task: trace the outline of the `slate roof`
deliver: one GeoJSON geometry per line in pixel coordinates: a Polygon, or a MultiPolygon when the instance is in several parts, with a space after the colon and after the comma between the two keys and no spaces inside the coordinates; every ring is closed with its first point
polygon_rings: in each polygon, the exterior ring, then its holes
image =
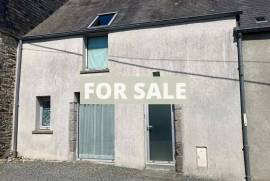
{"type": "Polygon", "coordinates": [[[244,29],[248,29],[264,27],[270,27],[270,0],[239,0],[239,9],[244,12],[243,13],[241,16],[240,20],[241,28],[244,29]],[[267,22],[261,23],[257,23],[256,21],[256,17],[261,17],[259,16],[263,16],[266,18],[267,22]]]}
{"type": "Polygon", "coordinates": [[[241,16],[241,27],[244,28],[260,27],[265,26],[270,26],[270,16],[269,18],[270,1],[260,0],[70,0],[46,20],[26,35],[29,36],[34,36],[51,34],[69,32],[73,32],[86,30],[89,25],[99,13],[116,12],[117,10],[118,14],[111,26],[124,26],[132,24],[167,20],[180,18],[202,16],[211,14],[215,14],[227,12],[240,11],[238,10],[245,12],[241,16]],[[267,16],[269,22],[257,24],[254,18],[258,16],[267,16]]]}
{"type": "Polygon", "coordinates": [[[47,18],[57,9],[64,4],[68,0],[44,0],[40,1],[34,0],[0,0],[0,31],[7,33],[14,36],[21,36],[27,33],[47,18]]]}

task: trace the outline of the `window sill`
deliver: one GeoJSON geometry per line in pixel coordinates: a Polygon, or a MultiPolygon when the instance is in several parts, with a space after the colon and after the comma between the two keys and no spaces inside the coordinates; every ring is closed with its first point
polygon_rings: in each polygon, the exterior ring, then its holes
{"type": "Polygon", "coordinates": [[[53,131],[51,130],[36,130],[32,131],[32,134],[53,134],[53,131]]]}
{"type": "Polygon", "coordinates": [[[103,69],[101,70],[84,70],[79,73],[82,74],[87,74],[100,73],[105,73],[110,72],[109,69],[103,69]]]}

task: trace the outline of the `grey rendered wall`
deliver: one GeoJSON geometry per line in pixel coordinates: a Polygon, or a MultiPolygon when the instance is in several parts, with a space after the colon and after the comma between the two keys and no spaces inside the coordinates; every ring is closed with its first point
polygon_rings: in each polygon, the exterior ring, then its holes
{"type": "Polygon", "coordinates": [[[248,132],[250,148],[251,173],[254,180],[269,180],[270,176],[270,150],[270,90],[270,34],[245,35],[244,38],[243,46],[244,66],[245,64],[246,96],[247,116],[248,122],[248,132]]]}
{"type": "Polygon", "coordinates": [[[58,160],[68,160],[69,156],[69,124],[70,102],[74,102],[74,92],[79,92],[79,79],[82,62],[82,48],[83,42],[82,38],[71,38],[73,39],[58,40],[35,43],[27,43],[23,44],[23,50],[21,72],[20,97],[19,107],[18,144],[18,153],[22,156],[35,159],[58,160]],[[32,134],[32,131],[35,130],[36,117],[35,113],[36,107],[36,96],[51,96],[51,106],[52,110],[51,114],[53,134],[32,134]]]}
{"type": "MultiPolygon", "coordinates": [[[[190,86],[187,103],[182,105],[181,121],[183,133],[177,134],[182,137],[184,154],[183,161],[183,174],[216,179],[243,180],[244,176],[242,148],[239,91],[238,77],[237,64],[237,52],[233,37],[233,29],[236,25],[235,19],[226,19],[218,21],[193,23],[189,24],[109,33],[109,65],[110,73],[119,73],[125,76],[133,76],[152,75],[152,71],[161,70],[161,76],[169,75],[190,77],[190,86]],[[208,167],[203,169],[196,167],[196,146],[206,146],[208,150],[208,167]]],[[[79,91],[79,80],[83,54],[82,38],[71,38],[73,39],[55,40],[32,43],[25,43],[23,47],[22,73],[20,109],[19,116],[19,153],[25,157],[55,160],[68,160],[68,122],[69,102],[72,102],[74,97],[73,93],[79,91]],[[42,95],[52,95],[52,103],[53,135],[32,135],[31,133],[34,128],[35,120],[35,97],[42,95]]],[[[143,169],[147,161],[146,124],[145,105],[117,105],[115,112],[115,165],[143,169]]]]}
{"type": "MultiPolygon", "coordinates": [[[[160,70],[162,76],[168,74],[190,78],[190,86],[187,103],[182,106],[182,133],[184,157],[183,166],[184,174],[217,179],[238,180],[244,180],[241,127],[239,89],[237,63],[237,51],[233,36],[233,29],[236,25],[235,19],[228,19],[226,20],[182,25],[159,28],[146,29],[112,33],[109,36],[109,53],[111,72],[122,73],[126,76],[133,75],[151,75],[153,71],[160,70]],[[208,168],[197,168],[196,161],[196,146],[206,146],[208,153],[208,168]]],[[[129,146],[121,140],[118,141],[122,143],[116,149],[129,154],[121,155],[122,159],[134,154],[132,151],[139,148],[135,143],[129,146]],[[130,150],[129,147],[135,147],[130,150]]],[[[128,132],[133,132],[133,129],[125,129],[115,133],[123,138],[127,137],[128,132]]],[[[132,114],[129,118],[128,123],[144,124],[132,114]]],[[[127,163],[132,164],[131,160],[127,163]]]]}

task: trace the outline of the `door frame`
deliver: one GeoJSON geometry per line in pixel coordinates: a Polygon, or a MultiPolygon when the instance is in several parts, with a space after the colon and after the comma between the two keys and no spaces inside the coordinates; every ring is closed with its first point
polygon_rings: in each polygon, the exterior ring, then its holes
{"type": "Polygon", "coordinates": [[[175,165],[175,136],[174,113],[174,109],[173,111],[174,106],[172,104],[168,104],[171,108],[171,119],[172,143],[172,151],[173,161],[158,161],[150,160],[150,135],[148,130],[149,122],[149,104],[145,104],[144,107],[145,116],[144,114],[145,122],[145,139],[146,157],[146,164],[161,164],[175,165]]]}

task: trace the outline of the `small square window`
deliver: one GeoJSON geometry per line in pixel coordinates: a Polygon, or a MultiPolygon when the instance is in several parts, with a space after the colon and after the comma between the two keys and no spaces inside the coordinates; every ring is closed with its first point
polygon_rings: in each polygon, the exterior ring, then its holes
{"type": "Polygon", "coordinates": [[[106,14],[102,14],[98,15],[90,25],[88,28],[93,27],[108,26],[111,24],[114,19],[116,15],[116,13],[108,13],[106,14]]]}
{"type": "Polygon", "coordinates": [[[38,124],[37,128],[41,130],[48,129],[52,128],[51,127],[51,107],[50,98],[49,96],[45,96],[43,97],[38,97],[37,100],[37,124],[38,124]]]}

